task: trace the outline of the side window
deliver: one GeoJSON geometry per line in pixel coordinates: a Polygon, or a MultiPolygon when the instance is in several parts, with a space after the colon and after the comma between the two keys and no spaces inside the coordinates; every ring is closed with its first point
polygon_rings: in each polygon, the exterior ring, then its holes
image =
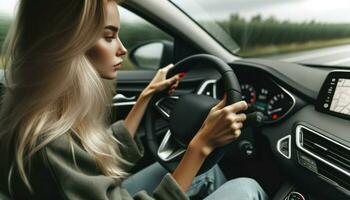
{"type": "Polygon", "coordinates": [[[158,68],[171,62],[173,53],[173,38],[163,31],[153,25],[144,19],[135,14],[128,10],[122,7],[119,7],[119,10],[121,18],[121,27],[120,31],[119,36],[121,40],[124,45],[128,50],[128,56],[124,59],[123,68],[121,69],[128,70],[154,70],[158,68]]]}
{"type": "MultiPolygon", "coordinates": [[[[13,3],[6,2],[0,2],[0,49],[1,50],[3,46],[4,41],[8,31],[11,23],[13,20],[13,11],[15,4],[18,1],[13,1],[13,3]]],[[[2,69],[3,68],[2,63],[2,59],[3,57],[0,51],[0,69],[2,69]]]]}
{"type": "MultiPolygon", "coordinates": [[[[119,6],[119,9],[121,17],[121,29],[119,34],[120,38],[124,45],[128,50],[129,54],[125,57],[122,70],[154,70],[171,62],[173,53],[173,38],[166,33],[144,19],[124,8],[119,6]]],[[[14,0],[10,5],[3,6],[0,10],[0,47],[2,47],[11,22],[13,21],[13,10],[18,0],[14,0]]],[[[2,59],[1,50],[0,52],[0,63],[2,59]]],[[[4,67],[0,64],[0,68],[4,67]]]]}

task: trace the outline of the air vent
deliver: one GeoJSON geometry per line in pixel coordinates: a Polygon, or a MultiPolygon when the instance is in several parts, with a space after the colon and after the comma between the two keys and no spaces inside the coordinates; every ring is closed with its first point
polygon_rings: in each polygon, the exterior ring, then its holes
{"type": "Polygon", "coordinates": [[[344,145],[325,136],[324,135],[302,125],[298,125],[296,129],[296,142],[299,149],[308,154],[317,160],[317,173],[318,173],[332,180],[350,191],[349,179],[350,181],[350,148],[344,145]]]}
{"type": "Polygon", "coordinates": [[[318,161],[317,162],[318,173],[337,183],[340,186],[350,191],[350,176],[344,176],[344,174],[339,171],[335,170],[330,166],[322,162],[318,161]]]}
{"type": "Polygon", "coordinates": [[[330,162],[335,164],[346,170],[350,171],[350,150],[344,147],[342,147],[329,140],[326,139],[306,129],[303,129],[303,133],[302,142],[303,147],[311,151],[315,154],[321,157],[322,157],[330,162]]]}
{"type": "Polygon", "coordinates": [[[178,96],[169,96],[167,97],[161,98],[161,99],[157,101],[155,105],[157,110],[165,117],[167,118],[169,117],[174,106],[176,102],[179,98],[178,96]]]}

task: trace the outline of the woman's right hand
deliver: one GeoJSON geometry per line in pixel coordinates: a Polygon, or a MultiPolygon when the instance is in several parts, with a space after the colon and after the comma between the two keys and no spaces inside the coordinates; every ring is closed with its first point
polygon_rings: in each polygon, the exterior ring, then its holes
{"type": "Polygon", "coordinates": [[[226,94],[222,101],[212,108],[202,126],[190,143],[182,159],[172,175],[185,193],[192,183],[193,178],[198,172],[206,158],[215,148],[229,143],[237,139],[241,133],[242,123],[246,118],[246,114],[236,114],[239,112],[247,109],[248,106],[246,102],[242,101],[225,107],[226,103],[226,94]]]}
{"type": "Polygon", "coordinates": [[[244,113],[236,114],[247,109],[249,107],[245,101],[241,101],[227,106],[226,105],[227,96],[225,95],[222,101],[221,101],[211,109],[207,117],[202,126],[190,143],[190,148],[198,148],[202,152],[204,156],[207,156],[217,147],[223,146],[235,140],[240,136],[241,132],[241,128],[243,127],[243,123],[246,119],[246,115],[244,113]]]}

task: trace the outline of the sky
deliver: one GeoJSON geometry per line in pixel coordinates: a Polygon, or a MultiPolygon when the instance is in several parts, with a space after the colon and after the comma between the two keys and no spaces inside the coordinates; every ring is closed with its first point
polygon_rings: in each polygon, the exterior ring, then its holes
{"type": "Polygon", "coordinates": [[[0,0],[0,15],[8,15],[13,16],[14,12],[15,6],[18,0],[0,0]]]}
{"type": "Polygon", "coordinates": [[[259,14],[266,18],[273,16],[279,19],[299,22],[304,21],[309,21],[314,20],[319,22],[340,23],[350,23],[350,0],[172,0],[187,12],[190,12],[198,18],[204,19],[209,17],[218,19],[227,17],[230,13],[238,13],[243,17],[249,20],[253,16],[259,14]],[[203,12],[204,9],[207,12],[203,12]]]}
{"type": "MultiPolygon", "coordinates": [[[[172,0],[187,12],[192,13],[196,19],[200,19],[213,18],[218,19],[227,17],[230,13],[238,13],[243,17],[249,20],[253,16],[260,14],[264,17],[274,16],[279,19],[283,20],[298,21],[309,21],[314,20],[319,22],[342,23],[350,23],[350,0],[172,0]]],[[[15,6],[18,0],[0,0],[0,15],[14,15],[15,6]]],[[[124,13],[124,19],[133,19],[135,18],[122,11],[122,18],[124,13]]]]}

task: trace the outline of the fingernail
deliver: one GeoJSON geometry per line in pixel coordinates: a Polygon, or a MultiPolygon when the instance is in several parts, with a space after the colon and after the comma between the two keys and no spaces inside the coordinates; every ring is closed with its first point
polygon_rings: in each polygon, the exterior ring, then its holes
{"type": "Polygon", "coordinates": [[[180,74],[179,72],[179,77],[182,78],[184,77],[186,73],[185,72],[181,72],[180,74]]]}

